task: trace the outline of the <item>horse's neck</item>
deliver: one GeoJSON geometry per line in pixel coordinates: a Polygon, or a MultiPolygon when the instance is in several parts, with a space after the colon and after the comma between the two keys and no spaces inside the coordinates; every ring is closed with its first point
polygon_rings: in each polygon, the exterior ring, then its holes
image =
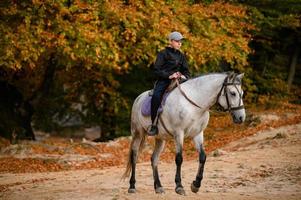
{"type": "Polygon", "coordinates": [[[196,78],[190,80],[186,82],[184,86],[186,91],[189,91],[189,93],[193,99],[194,100],[202,107],[208,109],[212,106],[213,106],[217,99],[217,96],[222,86],[224,80],[226,76],[225,74],[212,74],[210,75],[206,75],[196,78]]]}

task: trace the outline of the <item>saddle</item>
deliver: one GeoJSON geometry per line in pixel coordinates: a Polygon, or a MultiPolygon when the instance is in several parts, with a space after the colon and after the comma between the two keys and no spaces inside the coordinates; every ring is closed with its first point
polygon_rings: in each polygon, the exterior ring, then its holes
{"type": "MultiPolygon", "coordinates": [[[[142,105],[141,110],[142,115],[146,116],[150,116],[151,114],[151,103],[152,95],[152,91],[150,91],[148,95],[147,95],[143,101],[142,105]]],[[[162,101],[160,107],[159,106],[157,113],[158,111],[158,114],[162,112],[163,110],[162,105],[164,105],[167,97],[170,94],[166,92],[165,92],[162,98],[162,101]]]]}
{"type": "MultiPolygon", "coordinates": [[[[150,116],[151,114],[151,101],[154,89],[151,89],[148,94],[145,99],[144,99],[142,104],[141,111],[142,115],[146,116],[150,116]]],[[[163,95],[160,107],[158,109],[158,114],[162,112],[163,110],[162,104],[163,105],[164,105],[167,98],[171,91],[177,87],[177,80],[172,80],[172,81],[168,87],[165,91],[163,95]]],[[[183,79],[181,79],[180,82],[181,84],[183,81],[183,79]]],[[[185,82],[185,79],[184,80],[185,82]]],[[[155,88],[155,85],[154,86],[155,88]]]]}

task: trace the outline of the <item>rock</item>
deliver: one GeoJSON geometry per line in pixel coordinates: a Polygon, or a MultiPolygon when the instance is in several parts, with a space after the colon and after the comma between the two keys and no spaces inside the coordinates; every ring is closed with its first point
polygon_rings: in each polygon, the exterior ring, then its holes
{"type": "Polygon", "coordinates": [[[276,121],[280,119],[280,117],[274,114],[263,114],[265,115],[261,115],[260,118],[261,121],[267,123],[271,121],[276,121]]]}
{"type": "Polygon", "coordinates": [[[86,138],[82,138],[82,142],[83,144],[87,144],[92,146],[96,146],[98,143],[91,141],[87,140],[86,138]]]}
{"type": "Polygon", "coordinates": [[[281,132],[277,133],[273,138],[274,139],[279,139],[286,138],[289,136],[285,133],[281,132]]]}
{"type": "Polygon", "coordinates": [[[90,140],[92,141],[100,137],[100,134],[101,130],[99,126],[94,127],[86,128],[85,129],[84,134],[84,138],[88,139],[86,140],[90,140]]]}
{"type": "Polygon", "coordinates": [[[2,154],[9,155],[18,155],[22,156],[30,154],[32,151],[29,145],[23,144],[13,144],[15,145],[11,145],[4,148],[2,148],[0,153],[2,154]]]}
{"type": "Polygon", "coordinates": [[[43,141],[50,137],[50,134],[45,132],[40,131],[36,131],[36,129],[34,132],[36,140],[37,141],[43,141]]]}
{"type": "Polygon", "coordinates": [[[245,168],[244,164],[240,163],[238,164],[238,168],[243,169],[245,168]]]}
{"type": "Polygon", "coordinates": [[[112,140],[114,141],[110,141],[106,143],[106,146],[109,147],[120,147],[119,141],[117,140],[112,140]]]}
{"type": "Polygon", "coordinates": [[[103,153],[98,156],[104,159],[108,159],[113,157],[114,156],[110,153],[103,153]]]}
{"type": "Polygon", "coordinates": [[[214,158],[215,157],[218,157],[224,155],[228,154],[227,153],[226,151],[220,149],[216,149],[213,153],[214,158]]]}

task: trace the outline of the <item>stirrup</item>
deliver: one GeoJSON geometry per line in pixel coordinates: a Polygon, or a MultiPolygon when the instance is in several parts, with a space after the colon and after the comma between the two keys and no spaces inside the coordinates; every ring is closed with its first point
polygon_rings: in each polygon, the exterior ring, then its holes
{"type": "Polygon", "coordinates": [[[149,136],[154,136],[158,134],[158,127],[157,126],[152,124],[149,128],[147,132],[149,136]]]}

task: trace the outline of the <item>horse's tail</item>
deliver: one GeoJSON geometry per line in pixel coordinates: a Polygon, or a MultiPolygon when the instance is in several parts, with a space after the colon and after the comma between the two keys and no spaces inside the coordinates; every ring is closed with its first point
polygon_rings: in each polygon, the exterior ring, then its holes
{"type": "Polygon", "coordinates": [[[139,154],[143,149],[145,143],[146,135],[144,134],[133,134],[133,139],[132,137],[131,145],[129,151],[127,165],[126,170],[123,175],[122,178],[123,180],[128,177],[129,177],[132,171],[133,162],[136,162],[139,154]]]}

